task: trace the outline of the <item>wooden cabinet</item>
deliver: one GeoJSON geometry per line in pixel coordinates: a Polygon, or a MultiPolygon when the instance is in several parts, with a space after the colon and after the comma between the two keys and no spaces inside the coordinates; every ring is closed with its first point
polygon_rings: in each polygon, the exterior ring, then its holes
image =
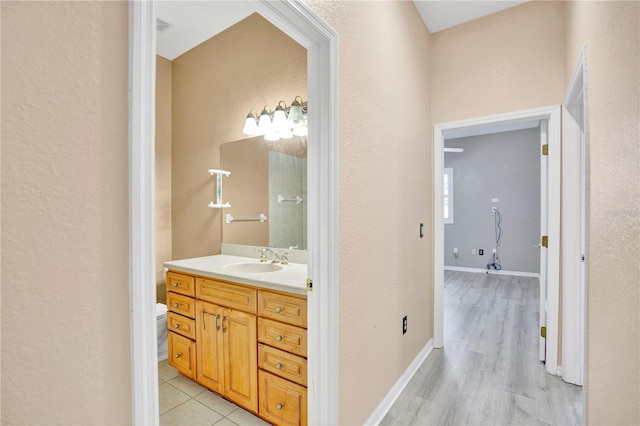
{"type": "Polygon", "coordinates": [[[279,377],[264,371],[260,371],[259,374],[260,379],[259,383],[260,389],[260,414],[264,419],[277,425],[290,426],[307,425],[307,391],[305,387],[290,382],[279,377]]]}
{"type": "Polygon", "coordinates": [[[307,306],[306,297],[258,288],[170,270],[167,274],[167,325],[169,332],[169,363],[182,374],[278,426],[307,425],[307,306]]]}
{"type": "Polygon", "coordinates": [[[185,376],[194,379],[196,375],[196,353],[194,320],[195,316],[195,278],[189,275],[169,271],[166,278],[167,294],[167,305],[168,311],[167,315],[168,341],[168,363],[185,376]]]}
{"type": "Polygon", "coordinates": [[[169,364],[176,368],[183,375],[190,378],[195,378],[195,362],[196,358],[195,349],[195,343],[191,340],[175,333],[170,332],[168,335],[168,354],[169,364]]]}
{"type": "Polygon", "coordinates": [[[258,411],[257,373],[257,346],[256,315],[222,307],[208,302],[196,301],[196,307],[197,377],[198,382],[246,408],[255,412],[258,411]]]}
{"type": "Polygon", "coordinates": [[[307,332],[306,328],[307,320],[306,299],[265,290],[258,290],[258,312],[259,370],[260,416],[266,420],[280,426],[307,425],[307,332]]]}

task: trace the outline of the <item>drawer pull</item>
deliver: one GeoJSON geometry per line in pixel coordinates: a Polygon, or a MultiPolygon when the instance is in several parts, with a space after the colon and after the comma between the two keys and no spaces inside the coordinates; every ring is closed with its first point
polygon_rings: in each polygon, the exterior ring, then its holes
{"type": "Polygon", "coordinates": [[[278,335],[277,337],[276,335],[276,341],[278,342],[282,341],[283,337],[282,335],[278,335]]]}
{"type": "Polygon", "coordinates": [[[281,313],[283,311],[283,307],[281,306],[279,306],[275,309],[276,313],[281,313]]]}
{"type": "Polygon", "coordinates": [[[220,330],[220,326],[218,324],[218,320],[220,316],[221,315],[217,314],[215,316],[215,320],[216,330],[220,330]]]}
{"type": "Polygon", "coordinates": [[[275,367],[275,368],[279,370],[282,369],[283,365],[282,363],[277,363],[275,367]]]}
{"type": "Polygon", "coordinates": [[[180,358],[182,354],[180,353],[176,354],[175,353],[175,358],[180,358]]]}
{"type": "Polygon", "coordinates": [[[173,282],[173,286],[176,287],[180,286],[179,285],[179,283],[177,282],[173,282]]]}
{"type": "Polygon", "coordinates": [[[284,403],[278,403],[276,406],[277,410],[282,410],[283,406],[284,408],[284,403]]]}
{"type": "Polygon", "coordinates": [[[222,318],[222,330],[224,334],[227,330],[224,325],[225,321],[227,321],[227,320],[226,316],[222,318]]]}
{"type": "Polygon", "coordinates": [[[181,305],[178,303],[174,303],[173,306],[175,308],[177,308],[181,305]]]}
{"type": "Polygon", "coordinates": [[[174,328],[178,329],[180,326],[180,324],[176,324],[175,323],[174,328]]]}

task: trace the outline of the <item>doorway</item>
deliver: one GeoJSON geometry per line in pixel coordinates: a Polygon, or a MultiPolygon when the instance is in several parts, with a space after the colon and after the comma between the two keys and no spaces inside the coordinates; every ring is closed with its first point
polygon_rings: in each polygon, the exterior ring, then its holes
{"type": "Polygon", "coordinates": [[[438,125],[434,126],[434,347],[441,348],[444,344],[444,235],[443,200],[444,140],[451,136],[487,134],[510,129],[532,127],[531,123],[546,122],[548,135],[547,208],[548,213],[546,222],[548,241],[547,247],[540,248],[546,252],[546,270],[546,339],[540,343],[545,345],[546,359],[546,372],[557,375],[558,333],[559,279],[560,195],[560,107],[556,106],[480,118],[438,125]]]}
{"type": "MultiPolygon", "coordinates": [[[[288,2],[259,1],[254,4],[259,14],[307,49],[309,114],[308,193],[308,240],[309,254],[308,273],[311,284],[318,283],[308,295],[308,338],[309,366],[308,421],[314,424],[337,424],[337,222],[337,68],[337,34],[316,15],[310,8],[300,1],[293,0],[288,2]]],[[[137,424],[158,424],[157,368],[155,305],[155,284],[154,249],[154,190],[155,50],[156,15],[154,2],[130,2],[130,213],[130,274],[132,373],[132,423],[137,424]]]]}

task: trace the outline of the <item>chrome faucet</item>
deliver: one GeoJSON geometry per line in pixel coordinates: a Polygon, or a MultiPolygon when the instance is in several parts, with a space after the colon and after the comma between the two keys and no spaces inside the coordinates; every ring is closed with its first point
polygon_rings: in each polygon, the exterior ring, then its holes
{"type": "Polygon", "coordinates": [[[260,258],[260,262],[267,262],[268,260],[267,253],[271,253],[272,254],[274,259],[273,258],[272,263],[280,263],[280,260],[278,256],[272,249],[268,248],[265,248],[261,249],[257,249],[255,250],[261,253],[260,258]]]}

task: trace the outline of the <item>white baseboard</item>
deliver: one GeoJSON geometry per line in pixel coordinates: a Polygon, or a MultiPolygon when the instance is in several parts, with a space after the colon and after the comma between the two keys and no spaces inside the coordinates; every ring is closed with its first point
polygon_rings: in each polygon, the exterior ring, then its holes
{"type": "MultiPolygon", "coordinates": [[[[518,271],[496,270],[489,270],[487,274],[498,275],[504,275],[519,276],[528,277],[539,278],[539,273],[525,272],[518,271]]],[[[487,273],[487,269],[452,266],[444,266],[444,270],[457,271],[477,273],[487,273]]]]}
{"type": "Polygon", "coordinates": [[[431,352],[433,348],[433,339],[430,339],[394,385],[379,405],[364,423],[366,425],[379,425],[383,419],[414,375],[427,357],[431,352]]]}

